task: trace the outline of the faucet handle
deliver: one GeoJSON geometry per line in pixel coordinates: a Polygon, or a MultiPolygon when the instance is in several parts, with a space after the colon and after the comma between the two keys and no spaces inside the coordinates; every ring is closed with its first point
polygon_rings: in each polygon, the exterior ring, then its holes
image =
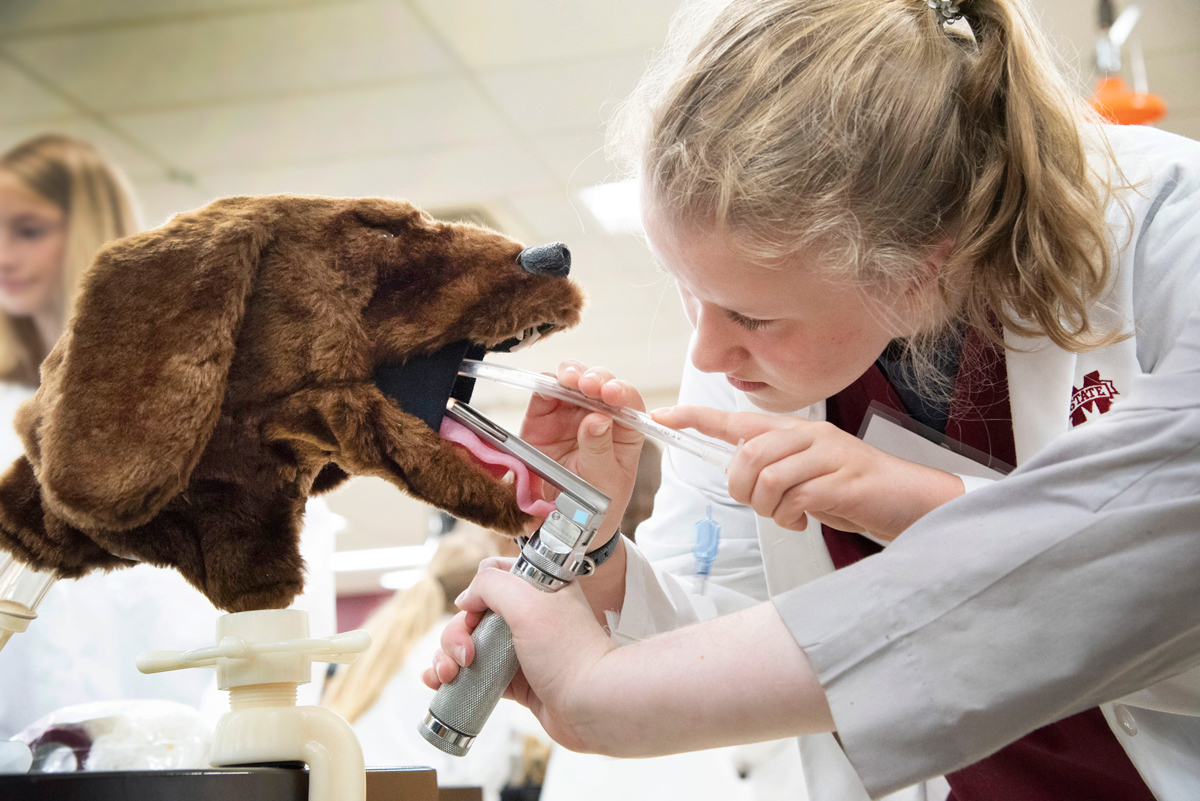
{"type": "Polygon", "coordinates": [[[315,661],[344,664],[352,662],[371,645],[370,634],[357,630],[320,638],[297,636],[281,639],[271,638],[280,634],[307,634],[307,614],[298,610],[265,610],[224,616],[218,622],[218,635],[223,634],[217,644],[187,651],[148,651],[140,653],[135,663],[139,671],[146,674],[191,668],[217,667],[220,688],[272,682],[307,682],[311,663],[315,661]]]}

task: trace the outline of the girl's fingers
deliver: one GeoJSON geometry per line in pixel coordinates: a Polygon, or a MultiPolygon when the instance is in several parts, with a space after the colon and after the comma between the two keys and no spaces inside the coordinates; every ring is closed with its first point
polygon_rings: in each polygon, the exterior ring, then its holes
{"type": "MultiPolygon", "coordinates": [[[[471,633],[481,617],[481,613],[473,614],[474,620],[468,619],[473,616],[467,612],[461,612],[455,615],[443,630],[440,639],[441,649],[438,653],[442,656],[451,660],[458,666],[466,666],[470,664],[474,657],[471,633]]],[[[437,667],[437,660],[435,655],[435,667],[437,667]]],[[[442,676],[443,681],[449,680],[442,676]]],[[[439,671],[439,677],[443,672],[439,671]]]]}
{"type": "Polygon", "coordinates": [[[635,387],[625,380],[613,378],[604,383],[601,389],[601,400],[610,405],[633,408],[639,411],[645,411],[644,401],[635,387]]]}
{"type": "Polygon", "coordinates": [[[750,495],[749,505],[761,516],[774,519],[785,496],[790,492],[795,504],[808,504],[810,508],[797,508],[793,516],[797,518],[800,512],[824,511],[811,505],[811,494],[804,491],[807,483],[837,471],[838,466],[817,454],[803,453],[792,455],[768,465],[759,472],[750,495]]]}
{"type": "Polygon", "coordinates": [[[728,484],[730,496],[741,503],[749,503],[760,474],[766,467],[795,454],[807,453],[813,444],[812,427],[792,428],[772,431],[744,442],[729,466],[728,473],[728,484]]]}
{"type": "Polygon", "coordinates": [[[422,672],[422,681],[430,690],[438,690],[441,685],[440,679],[438,679],[436,671],[433,667],[431,667],[422,672]]]}
{"type": "Polygon", "coordinates": [[[579,381],[588,368],[580,362],[573,360],[567,360],[560,363],[556,375],[557,379],[561,385],[570,389],[579,389],[579,381]]]}
{"type": "Polygon", "coordinates": [[[795,522],[802,513],[806,513],[839,530],[857,533],[867,531],[869,527],[835,513],[844,509],[847,500],[844,480],[832,473],[812,479],[801,486],[788,491],[780,501],[773,519],[782,527],[792,530],[797,530],[795,522]]]}
{"type": "Polygon", "coordinates": [[[543,417],[555,413],[563,403],[559,399],[539,394],[535,392],[531,396],[526,412],[526,419],[543,417]]]}
{"type": "Polygon", "coordinates": [[[701,433],[735,445],[741,440],[749,440],[764,433],[786,427],[805,425],[809,422],[795,418],[778,417],[745,412],[729,412],[708,407],[684,405],[657,409],[651,413],[655,421],[674,429],[691,428],[701,433]]]}
{"type": "Polygon", "coordinates": [[[578,389],[589,397],[600,398],[602,390],[606,382],[614,381],[615,377],[611,371],[603,367],[592,367],[581,375],[578,382],[578,389]]]}
{"type": "Polygon", "coordinates": [[[457,675],[459,667],[453,660],[449,659],[445,653],[440,651],[434,654],[432,669],[434,676],[439,684],[445,684],[453,681],[457,675]]]}

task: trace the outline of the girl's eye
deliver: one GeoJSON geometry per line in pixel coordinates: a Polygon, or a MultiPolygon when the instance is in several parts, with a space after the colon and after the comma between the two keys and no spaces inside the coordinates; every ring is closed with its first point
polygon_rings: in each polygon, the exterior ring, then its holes
{"type": "Polygon", "coordinates": [[[25,226],[17,229],[17,234],[20,238],[33,240],[42,238],[47,234],[48,230],[45,226],[25,226]]]}
{"type": "Polygon", "coordinates": [[[771,320],[763,320],[744,316],[733,311],[727,311],[730,320],[736,324],[750,331],[756,331],[770,324],[771,320]]]}

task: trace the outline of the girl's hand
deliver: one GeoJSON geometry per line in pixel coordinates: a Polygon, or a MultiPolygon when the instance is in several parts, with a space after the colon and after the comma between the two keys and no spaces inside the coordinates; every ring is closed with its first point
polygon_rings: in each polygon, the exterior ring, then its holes
{"type": "Polygon", "coordinates": [[[827,423],[742,412],[728,412],[700,406],[679,406],[654,411],[654,420],[673,428],[690,428],[732,444],[746,440],[728,469],[730,496],[752,507],[758,515],[772,519],[783,528],[798,531],[807,527],[807,515],[840,530],[869,533],[880,539],[893,540],[924,514],[965,492],[962,481],[955,475],[896,458],[827,423]]]}
{"type": "MultiPolygon", "coordinates": [[[[564,401],[535,394],[530,401],[520,435],[525,440],[609,496],[610,502],[604,526],[596,533],[593,548],[604,544],[616,530],[632,493],[643,436],[640,432],[615,423],[609,416],[592,412],[564,401]]],[[[614,406],[629,406],[638,410],[645,410],[644,401],[634,387],[601,367],[587,368],[582,363],[568,360],[559,365],[557,376],[559,384],[614,406]]]]}
{"type": "Polygon", "coordinates": [[[441,637],[441,649],[434,655],[433,666],[423,673],[424,683],[434,690],[455,678],[460,667],[470,665],[475,658],[471,634],[489,608],[502,615],[512,631],[514,645],[521,666],[504,695],[531,709],[551,738],[574,751],[595,750],[597,734],[588,723],[598,717],[589,710],[589,703],[597,697],[596,670],[603,657],[615,648],[596,620],[576,580],[556,593],[543,593],[509,572],[513,559],[492,558],[484,561],[470,587],[455,601],[462,611],[448,624],[441,637]]]}

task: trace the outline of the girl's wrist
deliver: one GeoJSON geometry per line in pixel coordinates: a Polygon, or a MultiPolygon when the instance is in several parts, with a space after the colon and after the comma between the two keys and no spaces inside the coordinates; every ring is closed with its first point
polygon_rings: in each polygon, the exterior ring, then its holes
{"type": "Polygon", "coordinates": [[[910,486],[914,489],[911,504],[907,505],[905,515],[889,538],[894,539],[918,520],[938,507],[963,494],[965,490],[963,483],[956,475],[941,470],[916,463],[906,462],[907,468],[912,475],[910,486]]]}
{"type": "Polygon", "coordinates": [[[633,687],[624,685],[624,653],[609,641],[607,650],[578,681],[579,690],[574,693],[568,719],[572,721],[572,729],[580,752],[619,757],[628,746],[629,733],[636,722],[629,714],[628,699],[634,694],[633,687]]]}

